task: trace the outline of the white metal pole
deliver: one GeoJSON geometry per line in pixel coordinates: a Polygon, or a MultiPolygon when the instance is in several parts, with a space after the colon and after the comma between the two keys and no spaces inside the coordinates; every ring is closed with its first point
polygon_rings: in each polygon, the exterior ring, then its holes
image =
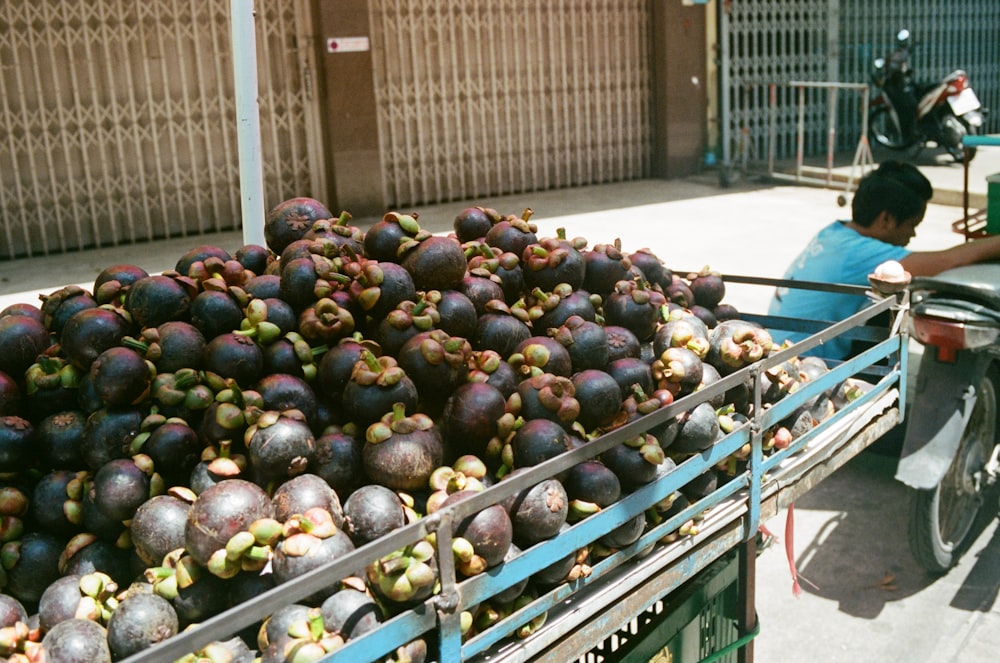
{"type": "Polygon", "coordinates": [[[254,10],[254,0],[230,0],[235,100],[237,122],[241,209],[244,244],[266,245],[264,235],[264,202],[260,128],[254,10]]]}

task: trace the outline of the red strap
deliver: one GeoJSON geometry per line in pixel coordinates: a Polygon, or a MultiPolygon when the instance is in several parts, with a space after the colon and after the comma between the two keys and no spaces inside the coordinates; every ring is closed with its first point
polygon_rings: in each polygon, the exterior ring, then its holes
{"type": "Polygon", "coordinates": [[[794,502],[788,505],[785,529],[785,542],[786,554],[793,583],[792,588],[793,595],[797,597],[801,595],[802,591],[799,581],[795,562],[794,541],[794,502]]]}

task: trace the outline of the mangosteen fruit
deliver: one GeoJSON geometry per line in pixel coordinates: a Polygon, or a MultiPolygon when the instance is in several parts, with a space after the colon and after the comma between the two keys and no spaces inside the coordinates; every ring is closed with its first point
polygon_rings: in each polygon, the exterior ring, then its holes
{"type": "Polygon", "coordinates": [[[124,337],[131,331],[130,325],[120,313],[105,307],[81,310],[67,321],[60,339],[60,344],[63,354],[78,368],[88,370],[92,362],[103,351],[119,345],[124,337]]]}
{"type": "Polygon", "coordinates": [[[720,322],[711,332],[709,337],[710,349],[705,361],[713,364],[722,375],[727,375],[769,355],[773,348],[773,341],[769,332],[757,323],[737,319],[720,322]]]}
{"type": "Polygon", "coordinates": [[[95,621],[81,618],[72,618],[63,621],[46,631],[41,643],[41,647],[47,660],[68,663],[112,663],[112,657],[106,629],[95,621]]]}
{"type": "Polygon", "coordinates": [[[573,381],[569,378],[548,373],[541,373],[519,383],[517,388],[520,404],[520,415],[527,420],[542,418],[555,422],[569,430],[580,414],[580,403],[575,397],[575,389],[573,381]]]}
{"type": "Polygon", "coordinates": [[[263,354],[261,348],[252,338],[237,332],[231,332],[216,336],[205,345],[204,368],[224,378],[232,378],[240,387],[249,388],[261,377],[263,370],[263,354]]]}
{"type": "Polygon", "coordinates": [[[718,416],[714,408],[707,401],[678,416],[679,429],[675,440],[671,443],[670,448],[671,452],[698,453],[709,448],[716,441],[719,430],[719,423],[718,416]]]}
{"type": "Polygon", "coordinates": [[[504,252],[509,252],[521,257],[526,247],[537,242],[537,226],[529,221],[533,212],[530,208],[526,208],[520,217],[513,215],[506,215],[500,220],[494,223],[484,237],[485,244],[497,248],[504,252]]]}
{"type": "Polygon", "coordinates": [[[570,358],[573,372],[577,372],[589,369],[601,369],[609,362],[610,352],[608,337],[603,326],[593,321],[586,320],[580,316],[574,315],[567,319],[560,328],[549,332],[553,338],[566,348],[570,358]]]}
{"type": "Polygon", "coordinates": [[[316,439],[316,449],[309,471],[321,477],[339,495],[349,495],[364,482],[363,458],[362,460],[364,441],[356,432],[356,427],[351,424],[343,427],[332,426],[326,429],[316,439]]]}
{"type": "Polygon", "coordinates": [[[484,382],[468,382],[455,388],[445,405],[441,418],[441,430],[444,443],[454,453],[484,456],[488,445],[498,434],[498,425],[501,419],[506,413],[506,399],[499,389],[492,385],[484,382]]]}
{"type": "Polygon", "coordinates": [[[324,600],[321,606],[324,626],[328,631],[339,634],[346,640],[362,635],[378,627],[383,619],[383,612],[366,587],[362,578],[350,577],[341,581],[341,588],[324,600]]]}
{"type": "Polygon", "coordinates": [[[311,473],[305,473],[285,481],[276,488],[273,494],[274,518],[280,522],[284,522],[293,515],[305,513],[309,508],[322,508],[329,512],[335,526],[342,527],[344,522],[344,515],[342,506],[338,495],[322,477],[311,473]]]}
{"type": "MultiPolygon", "coordinates": [[[[322,507],[315,507],[285,522],[286,535],[274,548],[271,560],[272,571],[278,584],[287,582],[319,567],[328,564],[353,551],[355,547],[352,541],[344,531],[334,525],[332,515],[322,507]],[[296,527],[294,522],[301,523],[308,521],[308,525],[296,527]]],[[[326,587],[312,594],[304,600],[310,604],[319,604],[335,591],[336,587],[326,587]]]]}
{"type": "Polygon", "coordinates": [[[272,482],[279,483],[305,472],[315,455],[315,438],[303,414],[296,410],[288,410],[281,412],[274,410],[267,410],[260,415],[256,422],[246,430],[244,437],[254,478],[261,486],[269,486],[272,482]]]}
{"type": "Polygon", "coordinates": [[[474,350],[492,350],[504,358],[508,357],[512,354],[519,343],[532,336],[532,330],[525,321],[516,316],[510,307],[504,302],[500,300],[492,300],[486,304],[486,312],[480,316],[477,325],[475,335],[471,340],[474,350]]]}
{"type": "Polygon", "coordinates": [[[541,418],[526,420],[516,431],[510,443],[512,468],[536,465],[571,449],[571,444],[570,436],[559,423],[546,419],[541,418]]]}
{"type": "Polygon", "coordinates": [[[689,304],[696,304],[710,310],[714,308],[720,304],[725,295],[725,284],[720,273],[706,266],[700,272],[688,275],[688,284],[695,300],[689,304]]]}
{"type": "Polygon", "coordinates": [[[258,485],[242,479],[225,479],[207,488],[200,494],[190,508],[185,526],[185,547],[198,564],[206,566],[214,553],[220,549],[224,549],[230,538],[240,532],[247,531],[250,525],[260,519],[273,518],[274,512],[270,496],[258,485]]]}
{"type": "Polygon", "coordinates": [[[124,597],[113,612],[107,626],[107,640],[114,660],[121,660],[146,649],[177,634],[179,629],[179,622],[176,612],[167,600],[152,593],[137,592],[124,597]]]}
{"type": "Polygon", "coordinates": [[[621,400],[623,400],[633,393],[636,384],[643,393],[648,394],[653,391],[654,385],[651,367],[647,362],[635,357],[626,357],[609,362],[605,370],[619,384],[621,400]]]}
{"type": "Polygon", "coordinates": [[[626,357],[641,358],[642,346],[639,340],[633,332],[627,328],[616,325],[605,324],[604,329],[605,333],[608,339],[608,362],[626,357]]]}
{"type": "Polygon", "coordinates": [[[22,315],[8,315],[0,318],[0,370],[10,376],[17,377],[23,376],[25,372],[51,344],[49,333],[44,324],[33,317],[22,315]]]}
{"type": "MultiPolygon", "coordinates": [[[[567,493],[561,482],[551,477],[512,495],[502,503],[510,518],[513,528],[514,542],[523,547],[527,547],[556,535],[567,519],[569,504],[567,493]]],[[[523,467],[505,476],[503,480],[508,480],[523,471],[523,467]]]]}
{"type": "Polygon", "coordinates": [[[609,449],[600,456],[601,462],[614,472],[624,490],[631,491],[656,479],[657,475],[657,468],[664,460],[664,454],[657,439],[648,433],[642,433],[609,449]]]}
{"type": "Polygon", "coordinates": [[[525,377],[529,377],[543,373],[550,373],[558,376],[569,377],[573,371],[572,361],[568,350],[556,339],[546,336],[532,336],[515,345],[514,351],[508,358],[508,362],[525,377]]]}
{"type": "Polygon", "coordinates": [[[280,202],[269,210],[264,222],[264,237],[268,248],[276,254],[280,254],[290,243],[303,237],[309,230],[315,222],[321,219],[329,219],[334,216],[325,205],[315,199],[307,197],[295,197],[280,202]]]}
{"type": "Polygon", "coordinates": [[[611,375],[604,371],[596,369],[586,369],[576,373],[571,377],[574,388],[574,396],[579,404],[579,413],[576,420],[588,432],[611,423],[620,409],[622,400],[621,390],[617,381],[611,375]]]}
{"type": "Polygon", "coordinates": [[[344,388],[341,400],[342,405],[355,424],[364,428],[376,422],[388,413],[392,412],[396,403],[401,403],[406,411],[416,411],[418,402],[418,393],[415,385],[393,357],[385,356],[377,357],[366,349],[354,366],[349,380],[344,388]]]}
{"type": "Polygon", "coordinates": [[[618,282],[630,278],[629,274],[631,263],[628,257],[622,253],[620,241],[616,240],[613,244],[602,243],[583,253],[586,265],[586,276],[583,286],[586,291],[606,297],[613,292],[618,282]]]}
{"type": "Polygon", "coordinates": [[[92,386],[97,396],[109,406],[134,404],[147,397],[152,376],[155,372],[154,366],[137,353],[128,348],[120,346],[109,348],[95,358],[89,369],[92,386]]]}
{"type": "Polygon", "coordinates": [[[27,460],[31,457],[34,445],[33,437],[34,427],[29,420],[16,415],[0,416],[0,472],[14,472],[23,470],[27,460]]]}
{"type": "Polygon", "coordinates": [[[34,612],[45,589],[61,575],[59,568],[60,559],[65,546],[65,538],[38,531],[25,533],[19,540],[6,543],[3,549],[5,560],[6,582],[2,591],[18,600],[30,612],[34,612]]]}
{"type": "Polygon", "coordinates": [[[367,484],[357,489],[349,496],[344,504],[344,527],[356,546],[361,546],[382,536],[406,524],[406,518],[403,502],[395,491],[378,484],[367,484]]]}
{"type": "Polygon", "coordinates": [[[461,245],[455,238],[451,237],[418,233],[416,237],[403,241],[399,246],[400,264],[410,273],[417,291],[457,289],[467,269],[467,261],[461,245]]]}
{"type": "Polygon", "coordinates": [[[420,229],[416,215],[402,214],[395,212],[389,212],[367,230],[363,242],[364,253],[366,257],[375,261],[394,262],[398,261],[398,251],[401,241],[415,236],[420,229]]]}
{"type": "MultiPolygon", "coordinates": [[[[503,561],[513,540],[513,525],[506,509],[501,504],[494,504],[466,517],[457,523],[454,530],[455,544],[456,568],[464,575],[471,576],[497,565],[503,561]],[[466,549],[460,539],[472,547],[466,549]]],[[[474,491],[461,490],[451,494],[441,505],[442,510],[477,493],[474,491]]]]}
{"type": "Polygon", "coordinates": [[[137,508],[129,524],[130,537],[137,555],[147,567],[160,566],[169,552],[185,546],[185,530],[188,513],[195,496],[189,494],[187,500],[172,494],[163,494],[152,497],[137,508]]]}
{"type": "Polygon", "coordinates": [[[652,284],[665,288],[672,282],[673,274],[671,270],[665,266],[663,262],[649,248],[642,248],[628,255],[628,257],[633,267],[638,268],[642,273],[646,281],[652,284]]]}
{"type": "Polygon", "coordinates": [[[634,333],[641,343],[652,341],[656,330],[660,308],[666,302],[662,294],[647,287],[644,281],[638,279],[633,281],[625,280],[617,282],[612,292],[604,298],[603,307],[604,318],[607,324],[625,327],[634,333]]]}
{"type": "Polygon", "coordinates": [[[494,220],[498,220],[500,215],[493,210],[481,207],[470,207],[462,210],[455,216],[453,223],[453,229],[458,240],[463,243],[484,238],[493,225],[494,220]]]}
{"type": "Polygon", "coordinates": [[[396,403],[392,410],[379,421],[369,426],[366,432],[366,442],[363,452],[363,462],[366,473],[374,482],[397,491],[411,491],[425,488],[431,473],[443,462],[443,446],[439,431],[432,419],[425,414],[417,413],[407,416],[405,406],[401,403],[396,403]]]}
{"type": "Polygon", "coordinates": [[[131,519],[138,507],[156,493],[160,479],[154,474],[151,461],[148,456],[140,454],[132,458],[121,458],[108,461],[96,472],[89,490],[92,491],[95,505],[109,520],[124,521],[131,519]]]}

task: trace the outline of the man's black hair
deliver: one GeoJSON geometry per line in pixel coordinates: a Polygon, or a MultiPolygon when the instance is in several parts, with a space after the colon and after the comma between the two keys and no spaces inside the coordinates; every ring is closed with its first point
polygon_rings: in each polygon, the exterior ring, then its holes
{"type": "Polygon", "coordinates": [[[932,188],[927,178],[912,165],[896,161],[886,161],[876,170],[869,173],[860,181],[852,201],[852,222],[868,228],[883,211],[891,215],[899,222],[923,215],[933,192],[932,188]]]}

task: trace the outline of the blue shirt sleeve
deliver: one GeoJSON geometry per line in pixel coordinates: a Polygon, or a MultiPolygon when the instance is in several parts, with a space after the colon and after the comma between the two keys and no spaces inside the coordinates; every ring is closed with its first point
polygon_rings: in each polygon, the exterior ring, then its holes
{"type": "MultiPolygon", "coordinates": [[[[820,231],[790,265],[784,276],[787,280],[811,281],[866,286],[869,276],[879,264],[888,260],[900,260],[911,253],[908,249],[861,235],[841,222],[835,222],[820,231]]],[[[769,315],[801,319],[835,322],[850,316],[870,303],[866,297],[839,293],[831,293],[791,288],[778,288],[769,307],[769,315]]],[[[850,341],[846,339],[834,339],[816,349],[813,354],[833,358],[845,358],[850,350],[850,341]]],[[[806,336],[778,331],[773,334],[778,342],[788,339],[795,342],[806,336]]]]}

